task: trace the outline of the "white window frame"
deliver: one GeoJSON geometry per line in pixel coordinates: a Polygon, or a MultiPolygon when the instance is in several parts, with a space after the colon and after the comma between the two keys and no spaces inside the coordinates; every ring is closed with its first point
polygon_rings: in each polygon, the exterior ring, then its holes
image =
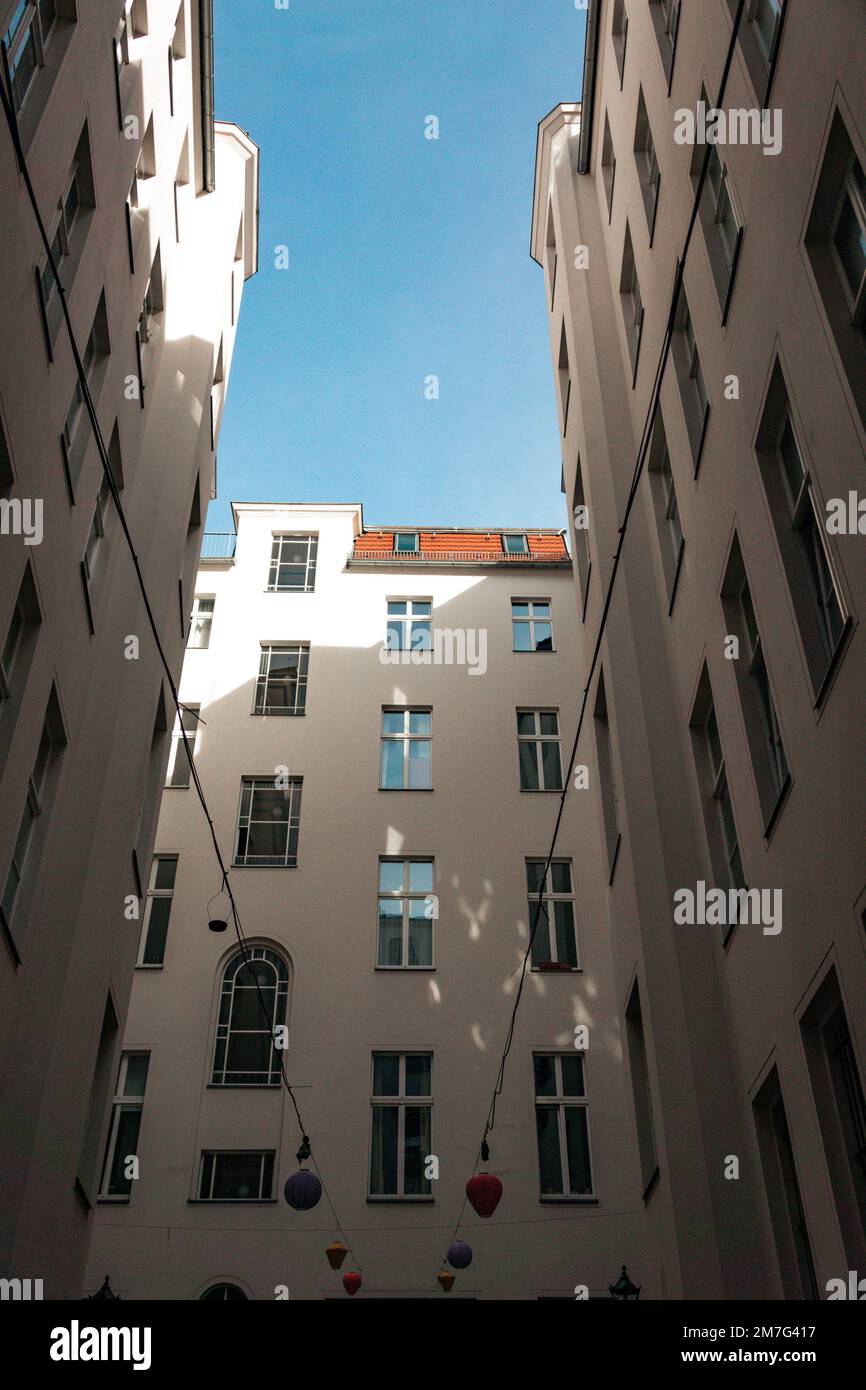
{"type": "Polygon", "coordinates": [[[432,706],[383,706],[380,736],[380,771],[379,790],[425,791],[432,789],[432,706]],[[422,787],[410,786],[410,743],[423,742],[428,744],[428,756],[426,761],[429,777],[427,785],[422,787]],[[384,780],[385,760],[384,756],[386,744],[403,743],[402,778],[400,786],[395,787],[387,786],[384,780]],[[430,722],[430,732],[426,734],[411,733],[411,719],[412,715],[428,715],[430,722]],[[399,732],[385,732],[386,715],[403,715],[403,729],[399,732]]]}
{"type": "Polygon", "coordinates": [[[552,652],[556,651],[554,635],[552,612],[552,601],[548,598],[528,598],[516,597],[511,599],[512,643],[512,651],[521,654],[535,654],[539,651],[552,652]],[[519,648],[514,645],[516,633],[514,628],[517,623],[529,626],[530,648],[519,648]],[[536,636],[536,622],[550,627],[550,647],[538,648],[536,636]],[[529,605],[529,615],[514,615],[514,604],[529,605]],[[548,607],[548,616],[535,613],[536,604],[548,607]]]}
{"type": "Polygon", "coordinates": [[[267,868],[289,868],[297,866],[297,850],[293,856],[291,848],[293,830],[298,841],[300,826],[300,814],[303,780],[302,776],[288,776],[287,786],[276,788],[273,774],[265,777],[251,775],[242,777],[240,798],[237,817],[233,866],[238,867],[267,868]],[[272,791],[276,789],[289,792],[287,817],[285,821],[286,829],[285,855],[277,861],[274,855],[251,857],[248,848],[250,826],[257,822],[253,815],[256,793],[263,790],[272,791]],[[247,832],[246,846],[242,856],[240,852],[240,840],[242,830],[247,832]]]}
{"type": "Polygon", "coordinates": [[[530,555],[527,533],[503,533],[502,537],[503,553],[510,555],[515,554],[530,555]],[[508,543],[512,541],[517,541],[521,543],[517,548],[511,548],[508,543]]]}
{"type": "Polygon", "coordinates": [[[290,977],[288,965],[282,953],[264,946],[255,946],[234,953],[225,964],[221,973],[209,1079],[208,1085],[222,1089],[269,1089],[281,1086],[283,1077],[282,1052],[276,1045],[276,1029],[286,1026],[290,977]],[[235,997],[238,989],[257,991],[256,986],[238,982],[238,976],[247,968],[247,962],[264,962],[274,973],[274,1006],[269,1026],[262,1016],[260,1027],[252,1028],[232,1027],[235,997]],[[271,1038],[267,1069],[244,1071],[228,1067],[229,1054],[232,1038],[242,1034],[251,1034],[261,1039],[271,1038]],[[263,1078],[259,1080],[226,1079],[253,1075],[263,1078]],[[224,1044],[221,1065],[217,1063],[220,1044],[224,1044]],[[223,1019],[223,1004],[227,999],[227,1009],[223,1019]]]}
{"type": "Polygon", "coordinates": [[[52,766],[63,744],[52,729],[51,708],[55,697],[53,694],[43,722],[33,768],[28,778],[26,797],[4,883],[0,911],[8,924],[12,922],[21,886],[25,879],[36,823],[45,810],[44,799],[46,781],[52,766]],[[15,876],[15,882],[9,897],[13,871],[15,876]]]}
{"type": "MultiPolygon", "coordinates": [[[[436,970],[436,914],[434,910],[429,918],[431,925],[431,959],[429,964],[412,964],[409,960],[410,927],[413,920],[410,915],[410,903],[415,902],[432,903],[435,910],[435,860],[430,856],[411,855],[406,857],[394,856],[380,856],[378,863],[377,886],[377,906],[375,969],[386,971],[407,971],[412,972],[436,970]],[[381,900],[401,903],[402,912],[401,958],[398,965],[380,961],[380,937],[381,927],[379,905],[381,900]],[[410,890],[410,866],[414,864],[430,865],[431,889],[424,891],[410,890]],[[383,864],[402,864],[402,885],[399,889],[389,890],[381,888],[381,874],[383,864]]],[[[423,916],[427,919],[427,907],[423,916]]]]}
{"type": "Polygon", "coordinates": [[[260,649],[260,661],[254,689],[254,701],[252,714],[257,717],[270,717],[303,716],[306,711],[306,700],[308,685],[310,644],[303,642],[262,642],[260,649]],[[266,702],[269,686],[290,685],[289,681],[283,681],[271,675],[271,664],[274,653],[287,653],[297,653],[298,661],[295,682],[295,699],[293,705],[269,707],[266,702]]]}
{"type": "Polygon", "coordinates": [[[136,1157],[140,1139],[140,1127],[150,1063],[150,1052],[138,1049],[131,1049],[122,1051],[112,1104],[108,1138],[105,1151],[100,1181],[99,1202],[122,1203],[130,1202],[133,1180],[130,1178],[130,1191],[125,1193],[112,1193],[108,1190],[118,1142],[120,1122],[125,1113],[139,1113],[139,1121],[134,1154],[124,1154],[123,1158],[136,1157]],[[126,1086],[130,1058],[145,1056],[148,1061],[141,1093],[126,1093],[126,1086]]]}
{"type": "Polygon", "coordinates": [[[398,1201],[406,1203],[431,1202],[433,1198],[432,1179],[426,1179],[431,1190],[424,1193],[405,1193],[405,1112],[410,1107],[427,1109],[429,1116],[430,1153],[435,1153],[433,1126],[433,1095],[434,1079],[433,1074],[434,1058],[431,1050],[402,1050],[381,1048],[374,1051],[371,1056],[371,1103],[370,1140],[368,1148],[368,1200],[372,1202],[391,1202],[398,1201]],[[373,1113],[376,1107],[398,1108],[397,1161],[397,1193],[375,1193],[371,1189],[374,1125],[373,1113]],[[398,1096],[377,1096],[374,1091],[375,1057],[395,1055],[399,1058],[398,1096]],[[430,1092],[428,1096],[407,1096],[405,1077],[407,1056],[422,1056],[430,1058],[430,1092]]]}
{"type": "MultiPolygon", "coordinates": [[[[542,896],[542,907],[536,932],[536,942],[542,932],[547,931],[548,955],[543,959],[542,964],[556,964],[569,970],[562,973],[580,973],[582,969],[577,919],[573,864],[570,858],[555,857],[545,875],[542,896]],[[572,929],[576,963],[559,962],[557,946],[555,912],[551,913],[550,908],[557,903],[567,903],[571,904],[572,929]],[[567,892],[556,891],[553,887],[553,866],[567,869],[570,888],[567,892]]],[[[545,866],[546,858],[528,856],[525,861],[526,888],[529,913],[528,927],[531,932],[538,900],[537,890],[530,889],[529,877],[530,865],[545,866]]],[[[531,960],[530,969],[537,973],[547,973],[531,960]]]]}
{"type": "Polygon", "coordinates": [[[273,1186],[277,1157],[275,1150],[243,1149],[202,1150],[195,1201],[231,1205],[238,1205],[273,1201],[273,1186]],[[230,1154],[256,1155],[260,1158],[258,1192],[256,1196],[230,1198],[213,1196],[214,1180],[219,1159],[230,1154]],[[213,1159],[210,1170],[210,1192],[205,1196],[203,1191],[207,1158],[213,1159]],[[266,1196],[263,1192],[268,1158],[270,1161],[270,1188],[266,1196]]]}
{"type": "Polygon", "coordinates": [[[701,724],[702,736],[710,774],[711,792],[716,808],[722,850],[725,858],[730,887],[736,889],[746,889],[747,885],[741,856],[735,815],[728,782],[726,762],[714,703],[711,699],[701,724]],[[709,728],[711,719],[715,726],[720,762],[716,765],[709,728]],[[727,805],[733,830],[733,842],[730,837],[723,809],[727,805]],[[738,862],[740,871],[738,879],[735,866],[738,862]]]}
{"type": "Polygon", "coordinates": [[[59,15],[56,0],[54,0],[54,14],[48,29],[44,29],[40,3],[27,3],[23,0],[12,15],[1,40],[6,50],[9,73],[12,80],[12,101],[16,115],[20,115],[38,80],[40,70],[45,66],[47,48],[56,31],[59,15]],[[36,60],[34,70],[28,86],[21,96],[15,89],[14,76],[18,62],[31,36],[36,60]],[[19,21],[12,35],[12,25],[17,15],[19,21]]]}
{"type": "Polygon", "coordinates": [[[146,960],[147,949],[153,905],[154,900],[169,901],[169,914],[166,924],[166,943],[170,926],[170,919],[176,886],[177,869],[180,856],[176,853],[160,853],[153,855],[140,937],[136,968],[155,970],[164,968],[164,952],[162,961],[156,962],[146,960]],[[171,886],[167,888],[156,887],[160,864],[164,862],[174,862],[174,871],[171,886]]]}
{"type": "Polygon", "coordinates": [[[561,741],[558,710],[550,707],[517,707],[518,766],[521,792],[561,792],[563,788],[563,771],[561,741]],[[556,744],[559,773],[559,786],[545,786],[543,750],[541,746],[545,743],[556,744]],[[538,785],[534,787],[523,787],[522,772],[523,765],[520,757],[521,745],[534,744],[535,773],[538,785]],[[556,726],[556,734],[542,734],[541,729],[541,715],[552,717],[556,726]],[[532,732],[522,734],[520,727],[522,718],[530,717],[534,723],[532,732]]]}
{"type": "Polygon", "coordinates": [[[777,52],[782,19],[786,0],[751,0],[748,18],[755,34],[759,51],[768,68],[772,66],[777,52]],[[763,4],[768,4],[775,14],[772,34],[768,48],[758,20],[759,8],[763,4]]]}
{"type": "Polygon", "coordinates": [[[98,564],[106,531],[106,522],[109,503],[112,494],[108,478],[103,474],[82,561],[85,578],[89,590],[92,586],[98,571],[98,564]]]}
{"type": "MultiPolygon", "coordinates": [[[[589,1118],[589,1101],[587,1093],[586,1062],[585,1055],[578,1052],[564,1053],[556,1051],[532,1049],[534,1110],[556,1107],[559,1133],[561,1188],[559,1193],[539,1193],[540,1201],[587,1201],[595,1198],[595,1174],[589,1118]],[[584,1112],[591,1190],[585,1193],[573,1193],[567,1190],[566,1179],[570,1180],[565,1114],[566,1108],[581,1108],[584,1112]],[[583,1086],[583,1096],[565,1096],[563,1087],[561,1061],[563,1057],[574,1057],[580,1060],[583,1086]],[[534,1070],[536,1057],[553,1059],[556,1090],[554,1095],[546,1096],[537,1094],[534,1070]]],[[[539,1188],[541,1185],[541,1157],[538,1150],[536,1121],[536,1149],[538,1168],[539,1188]]]]}
{"type": "MultiPolygon", "coordinates": [[[[172,782],[179,759],[183,760],[181,766],[188,762],[182,731],[181,718],[177,713],[171,737],[171,743],[164,787],[177,790],[188,789],[192,782],[191,767],[187,782],[172,782]]],[[[189,715],[190,724],[186,731],[194,760],[198,750],[198,743],[201,725],[200,717],[201,705],[188,703],[181,708],[189,715]]]]}
{"type": "Polygon", "coordinates": [[[415,596],[411,597],[389,596],[386,600],[386,651],[432,651],[433,643],[433,598],[415,596]],[[426,640],[413,646],[413,628],[417,625],[422,632],[426,627],[426,640]],[[393,614],[387,611],[391,604],[406,604],[405,614],[393,614]],[[398,645],[392,643],[391,630],[399,625],[400,632],[398,645]],[[415,606],[419,604],[429,608],[429,613],[415,613],[415,606]]]}
{"type": "Polygon", "coordinates": [[[273,532],[272,537],[272,545],[268,576],[267,592],[296,594],[314,592],[318,555],[318,533],[273,532]],[[306,542],[306,560],[297,564],[304,563],[304,586],[280,587],[278,583],[284,542],[299,544],[306,542]],[[278,550],[275,558],[274,548],[278,550]]]}
{"type": "Polygon", "coordinates": [[[416,531],[414,532],[395,532],[393,540],[393,553],[396,555],[405,555],[420,554],[420,533],[416,531]],[[414,544],[410,546],[401,546],[399,541],[411,538],[414,539],[414,544]]]}
{"type": "Polygon", "coordinates": [[[187,649],[198,650],[208,650],[210,645],[215,607],[215,595],[201,594],[195,594],[193,599],[187,643],[187,649]],[[198,639],[204,636],[206,640],[193,640],[194,636],[198,639]]]}
{"type": "Polygon", "coordinates": [[[836,238],[840,222],[846,203],[850,204],[864,236],[866,236],[866,195],[858,185],[855,173],[855,165],[864,171],[853,148],[849,156],[829,234],[828,245],[854,324],[862,329],[866,323],[866,266],[863,271],[859,288],[855,293],[852,289],[836,245],[836,238]]]}
{"type": "Polygon", "coordinates": [[[747,656],[747,669],[755,684],[773,784],[777,796],[781,794],[789,778],[789,768],[782,735],[763,651],[762,641],[747,576],[744,572],[739,582],[736,595],[742,633],[745,640],[747,656]]]}

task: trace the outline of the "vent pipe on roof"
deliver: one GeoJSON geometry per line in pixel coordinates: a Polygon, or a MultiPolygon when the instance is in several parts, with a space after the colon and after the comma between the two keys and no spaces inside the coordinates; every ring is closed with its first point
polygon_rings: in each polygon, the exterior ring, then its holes
{"type": "Polygon", "coordinates": [[[214,192],[215,186],[214,80],[213,31],[213,0],[199,0],[200,34],[200,68],[202,147],[202,179],[204,192],[214,192]]]}
{"type": "Polygon", "coordinates": [[[593,117],[600,31],[600,8],[601,0],[590,0],[587,20],[583,78],[581,97],[581,124],[577,173],[584,174],[588,173],[591,155],[593,126],[593,117]]]}

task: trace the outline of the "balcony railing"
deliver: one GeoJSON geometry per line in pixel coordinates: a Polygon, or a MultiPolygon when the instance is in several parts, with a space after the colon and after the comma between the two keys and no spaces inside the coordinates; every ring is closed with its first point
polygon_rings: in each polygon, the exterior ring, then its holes
{"type": "Polygon", "coordinates": [[[444,549],[396,552],[371,548],[357,547],[348,556],[348,560],[376,560],[384,562],[417,561],[436,562],[436,561],[478,563],[483,562],[535,562],[568,561],[570,556],[566,552],[549,554],[459,550],[455,551],[444,549]]]}
{"type": "Polygon", "coordinates": [[[237,539],[236,533],[205,533],[201,554],[201,560],[230,560],[235,558],[236,543],[237,539]]]}

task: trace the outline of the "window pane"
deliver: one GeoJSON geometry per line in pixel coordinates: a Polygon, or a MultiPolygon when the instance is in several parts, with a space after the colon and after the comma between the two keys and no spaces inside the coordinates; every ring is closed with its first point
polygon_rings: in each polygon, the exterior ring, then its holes
{"type": "Polygon", "coordinates": [[[373,1106],[370,1181],[370,1192],[375,1195],[393,1195],[397,1193],[397,1162],[399,1109],[395,1106],[377,1106],[373,1106]]]}
{"type": "Polygon", "coordinates": [[[410,901],[409,912],[408,965],[418,967],[432,967],[433,941],[433,918],[427,916],[427,904],[421,899],[410,901]]]}
{"type": "Polygon", "coordinates": [[[270,1033],[233,1032],[230,1036],[228,1044],[226,1064],[227,1081],[237,1084],[254,1084],[267,1080],[270,1072],[271,1047],[272,1041],[270,1033]]]}
{"type": "Polygon", "coordinates": [[[116,1132],[115,1143],[107,1189],[108,1196],[128,1196],[131,1191],[133,1179],[123,1176],[127,1157],[136,1154],[142,1115],[140,1107],[129,1108],[121,1107],[116,1132]]]}
{"type": "Polygon", "coordinates": [[[558,736],[558,716],[554,713],[548,713],[542,712],[540,715],[540,731],[542,735],[558,736]]]}
{"type": "Polygon", "coordinates": [[[571,867],[569,863],[554,861],[551,866],[552,888],[553,893],[570,893],[572,888],[571,877],[571,867]]]}
{"type": "Polygon", "coordinates": [[[537,897],[528,900],[528,921],[531,932],[537,917],[537,922],[531,948],[531,964],[534,969],[543,963],[549,963],[552,958],[550,942],[550,901],[543,901],[539,904],[537,897]]]}
{"type": "Polygon", "coordinates": [[[536,650],[552,650],[552,627],[549,623],[543,622],[536,622],[535,627],[536,650]]]}
{"type": "Polygon", "coordinates": [[[592,1192],[592,1180],[590,1166],[586,1108],[582,1107],[570,1106],[565,1108],[566,1141],[569,1170],[569,1191],[574,1194],[587,1194],[592,1192]]]}
{"type": "Polygon", "coordinates": [[[130,1054],[127,1059],[127,1063],[123,1094],[127,1096],[143,1097],[145,1090],[149,1066],[149,1055],[145,1053],[130,1054]]]}
{"type": "Polygon", "coordinates": [[[405,1095],[410,1096],[428,1096],[432,1094],[432,1057],[428,1054],[407,1054],[405,1061],[405,1095]]]}
{"type": "Polygon", "coordinates": [[[431,893],[433,889],[433,864],[429,861],[411,861],[409,868],[409,889],[414,893],[431,893]]]}
{"type": "Polygon", "coordinates": [[[529,603],[524,601],[512,601],[512,617],[529,617],[529,603]]]}
{"type": "Polygon", "coordinates": [[[536,742],[521,741],[518,746],[519,750],[520,784],[522,790],[539,790],[537,758],[537,746],[536,742]]]}
{"type": "Polygon", "coordinates": [[[385,739],[382,743],[381,772],[381,786],[386,789],[398,789],[403,787],[404,767],[404,745],[402,740],[391,740],[385,739]]]}
{"type": "Polygon", "coordinates": [[[216,1156],[215,1168],[212,1191],[212,1198],[219,1200],[259,1199],[262,1158],[260,1153],[223,1153],[216,1156]]]}
{"type": "Polygon", "coordinates": [[[378,965],[383,966],[396,967],[402,965],[403,908],[403,899],[379,899],[379,910],[378,965]]]}
{"type": "Polygon", "coordinates": [[[407,605],[405,601],[389,601],[387,605],[387,613],[390,615],[405,615],[407,611],[407,605]]]}
{"type": "Polygon", "coordinates": [[[554,915],[556,938],[556,953],[557,961],[576,967],[578,963],[577,956],[573,906],[572,902],[555,902],[554,907],[554,915]]]}
{"type": "Polygon", "coordinates": [[[169,857],[159,857],[157,861],[154,885],[155,889],[170,889],[174,888],[177,866],[177,859],[169,857]]]}
{"type": "Polygon", "coordinates": [[[529,860],[526,865],[527,877],[527,887],[530,894],[537,894],[543,883],[544,869],[544,861],[538,860],[529,860]]]}
{"type": "Polygon", "coordinates": [[[530,712],[524,711],[517,714],[518,735],[534,735],[536,732],[536,717],[534,712],[530,712]]]}
{"type": "Polygon", "coordinates": [[[399,1054],[376,1053],[374,1059],[373,1096],[396,1096],[399,1092],[399,1054]]]}
{"type": "Polygon", "coordinates": [[[383,733],[388,734],[403,734],[405,726],[405,715],[403,711],[385,711],[383,714],[383,733]]]}
{"type": "Polygon", "coordinates": [[[412,740],[409,744],[409,788],[414,789],[424,789],[431,787],[430,744],[429,740],[417,741],[412,740]]]}
{"type": "Polygon", "coordinates": [[[531,631],[529,622],[515,621],[513,624],[513,649],[516,651],[529,651],[532,649],[531,644],[531,631]]]}
{"type": "Polygon", "coordinates": [[[585,1096],[585,1089],[583,1075],[583,1060],[579,1053],[574,1053],[561,1056],[560,1061],[562,1076],[562,1094],[566,1096],[585,1096]]]}
{"type": "Polygon", "coordinates": [[[386,892],[402,891],[403,887],[404,866],[402,861],[381,860],[379,868],[379,886],[381,891],[386,892]]]}
{"type": "Polygon", "coordinates": [[[548,790],[561,789],[562,781],[559,742],[545,741],[541,743],[544,788],[548,790]]]}
{"type": "Polygon", "coordinates": [[[431,1191],[431,1180],[424,1178],[425,1157],[430,1153],[431,1121],[430,1107],[413,1105],[405,1108],[404,1192],[408,1195],[428,1195],[431,1191]]]}
{"type": "Polygon", "coordinates": [[[550,617],[550,603],[547,601],[533,601],[533,613],[535,617],[550,617]]]}
{"type": "Polygon", "coordinates": [[[413,601],[412,609],[415,616],[432,616],[432,604],[428,601],[418,601],[413,601]]]}
{"type": "Polygon", "coordinates": [[[550,1055],[535,1054],[533,1060],[534,1065],[535,1091],[536,1096],[552,1096],[556,1094],[556,1088],[554,1058],[550,1055]]]}
{"type": "Polygon", "coordinates": [[[540,1176],[540,1190],[543,1195],[559,1194],[563,1192],[558,1119],[558,1106],[536,1106],[536,1121],[540,1176]]]}
{"type": "Polygon", "coordinates": [[[432,715],[428,712],[411,712],[409,716],[409,732],[413,734],[430,736],[431,732],[432,715]]]}
{"type": "Polygon", "coordinates": [[[856,297],[859,293],[866,270],[866,231],[861,224],[850,198],[845,197],[834,240],[841,264],[852,295],[856,297]]]}
{"type": "Polygon", "coordinates": [[[145,947],[142,959],[144,964],[152,965],[163,964],[171,909],[171,898],[160,898],[151,899],[150,913],[145,947]]]}
{"type": "Polygon", "coordinates": [[[432,645],[431,634],[431,626],[429,620],[423,620],[417,621],[413,621],[411,625],[411,650],[430,650],[432,645]]]}

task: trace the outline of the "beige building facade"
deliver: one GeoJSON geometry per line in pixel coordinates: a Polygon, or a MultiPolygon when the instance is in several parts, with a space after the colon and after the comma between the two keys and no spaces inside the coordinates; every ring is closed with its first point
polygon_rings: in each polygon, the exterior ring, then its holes
{"type": "Polygon", "coordinates": [[[543,268],[577,588],[579,689],[587,680],[703,157],[712,149],[645,470],[631,514],[577,758],[589,765],[589,790],[575,793],[578,837],[600,821],[607,851],[588,868],[613,954],[616,1003],[639,1138],[641,1186],[630,1195],[643,1212],[647,1285],[666,1298],[826,1298],[831,1281],[866,1267],[866,890],[864,689],[866,358],[863,315],[866,284],[866,108],[862,69],[866,13],[854,0],[818,6],[768,0],[745,4],[720,120],[707,135],[738,6],[731,0],[608,0],[591,6],[583,105],[559,105],[539,125],[531,253],[543,268]]]}
{"type": "Polygon", "coordinates": [[[569,797],[551,873],[543,874],[573,734],[577,624],[570,562],[561,532],[365,526],[358,505],[236,504],[237,537],[208,538],[196,585],[198,621],[184,667],[181,700],[196,711],[195,756],[268,1013],[263,1019],[233,931],[211,933],[207,923],[228,913],[206,823],[195,802],[182,746],[169,763],[123,1055],[128,1083],[117,1095],[88,1279],[95,1287],[106,1274],[123,1298],[314,1299],[346,1296],[324,1253],[336,1232],[327,1201],[300,1213],[282,1198],[301,1138],[278,1073],[281,1058],[351,1250],[342,1273],[361,1266],[361,1298],[445,1297],[436,1284],[478,1152],[530,928],[530,898],[543,880],[544,902],[491,1141],[490,1168],[505,1188],[492,1220],[465,1208],[458,1234],[475,1252],[448,1297],[493,1298],[605,1297],[624,1262],[639,1283],[644,1264],[635,1127],[625,1080],[602,889],[587,887],[591,857],[602,852],[598,826],[577,835],[577,798],[569,797]],[[122,1160],[132,1154],[139,1176],[124,1178],[122,1160]],[[288,1028],[285,1050],[271,1045],[280,1027],[288,1028]]]}
{"type": "MultiPolygon", "coordinates": [[[[5,120],[0,125],[0,292],[4,324],[0,352],[0,830],[0,1271],[6,1279],[42,1279],[45,1298],[80,1297],[108,1114],[137,946],[159,798],[174,711],[84,402],[55,282],[5,120]]],[[[24,157],[60,276],[89,387],[168,663],[178,677],[188,629],[205,512],[215,483],[216,450],[243,286],[257,268],[258,150],[238,127],[214,121],[211,6],[183,0],[41,0],[37,5],[8,0],[0,6],[4,88],[11,96],[24,157]]]]}

